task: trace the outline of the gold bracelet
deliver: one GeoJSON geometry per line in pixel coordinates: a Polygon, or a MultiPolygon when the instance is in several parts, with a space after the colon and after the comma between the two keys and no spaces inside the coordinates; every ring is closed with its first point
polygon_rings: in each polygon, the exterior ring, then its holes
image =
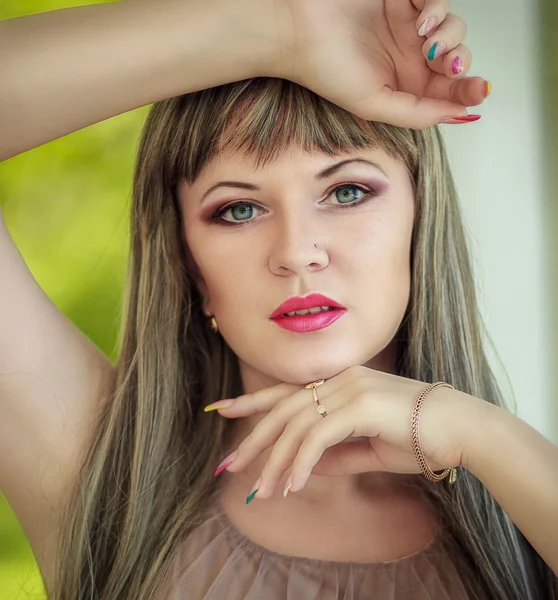
{"type": "Polygon", "coordinates": [[[442,480],[449,474],[449,483],[454,484],[457,477],[457,473],[455,467],[448,467],[442,473],[438,475],[429,468],[426,462],[420,443],[418,431],[418,427],[420,415],[420,411],[424,400],[430,392],[439,387],[446,387],[456,389],[451,385],[444,382],[437,382],[430,385],[420,394],[415,402],[412,413],[411,426],[411,444],[418,463],[425,477],[432,482],[438,482],[442,480]]]}

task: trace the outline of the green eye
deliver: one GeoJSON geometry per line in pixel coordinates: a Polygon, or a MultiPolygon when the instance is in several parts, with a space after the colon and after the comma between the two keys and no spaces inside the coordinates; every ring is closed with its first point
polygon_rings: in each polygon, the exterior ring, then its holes
{"type": "Polygon", "coordinates": [[[254,207],[248,204],[237,204],[230,207],[231,213],[236,220],[247,220],[252,216],[254,207]]]}
{"type": "Polygon", "coordinates": [[[342,203],[352,202],[356,200],[354,189],[363,192],[367,191],[355,185],[344,185],[339,187],[335,188],[332,193],[335,192],[337,200],[342,203]],[[352,190],[352,192],[347,193],[347,190],[352,190]],[[340,190],[346,190],[340,194],[340,190]]]}
{"type": "MultiPolygon", "coordinates": [[[[242,225],[247,224],[253,221],[252,217],[255,210],[264,210],[249,202],[238,202],[219,210],[213,215],[212,220],[224,225],[242,225]],[[222,217],[230,211],[232,219],[226,219],[222,217]]],[[[327,197],[328,199],[335,193],[337,203],[331,203],[333,206],[347,208],[357,206],[372,197],[377,195],[377,191],[364,188],[356,184],[343,184],[333,189],[327,197]],[[360,198],[356,197],[357,192],[362,192],[363,194],[360,198]]]]}

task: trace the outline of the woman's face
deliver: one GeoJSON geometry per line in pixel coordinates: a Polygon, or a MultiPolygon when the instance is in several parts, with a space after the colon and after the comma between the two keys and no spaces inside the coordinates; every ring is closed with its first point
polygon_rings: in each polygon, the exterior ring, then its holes
{"type": "MultiPolygon", "coordinates": [[[[208,165],[191,187],[183,181],[178,191],[184,217],[186,241],[199,273],[198,288],[204,299],[204,313],[215,316],[221,334],[238,357],[246,393],[281,381],[301,385],[320,378],[328,379],[355,364],[393,372],[394,344],[390,344],[403,318],[410,294],[410,248],[415,212],[413,184],[403,164],[379,149],[343,154],[333,158],[292,148],[277,160],[258,171],[250,160],[227,152],[208,165]],[[323,294],[346,308],[332,324],[312,331],[293,331],[280,326],[278,321],[270,318],[277,307],[292,296],[307,296],[311,293],[323,294]]],[[[303,323],[325,317],[287,317],[281,322],[288,328],[295,318],[303,323]]]]}

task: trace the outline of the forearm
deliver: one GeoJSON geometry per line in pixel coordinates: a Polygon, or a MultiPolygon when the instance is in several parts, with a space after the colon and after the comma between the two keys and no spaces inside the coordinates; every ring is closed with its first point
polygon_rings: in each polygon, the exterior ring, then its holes
{"type": "Polygon", "coordinates": [[[471,442],[465,466],[482,482],[556,575],[558,575],[558,448],[525,422],[514,415],[490,404],[489,411],[471,442]]]}
{"type": "Polygon", "coordinates": [[[0,21],[0,161],[103,120],[163,99],[255,76],[265,50],[256,40],[245,35],[241,42],[233,37],[240,35],[223,9],[234,2],[187,0],[167,4],[162,0],[146,2],[120,2],[71,8],[0,21]]]}

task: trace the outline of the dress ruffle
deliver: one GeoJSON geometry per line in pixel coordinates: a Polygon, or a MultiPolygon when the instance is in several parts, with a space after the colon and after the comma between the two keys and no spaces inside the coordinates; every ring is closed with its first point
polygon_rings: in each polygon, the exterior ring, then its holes
{"type": "Polygon", "coordinates": [[[173,600],[470,600],[448,549],[449,539],[441,529],[434,539],[424,548],[407,556],[392,561],[368,563],[339,562],[283,555],[262,547],[244,535],[229,519],[221,508],[216,508],[205,522],[191,533],[182,548],[176,564],[173,600]]]}

